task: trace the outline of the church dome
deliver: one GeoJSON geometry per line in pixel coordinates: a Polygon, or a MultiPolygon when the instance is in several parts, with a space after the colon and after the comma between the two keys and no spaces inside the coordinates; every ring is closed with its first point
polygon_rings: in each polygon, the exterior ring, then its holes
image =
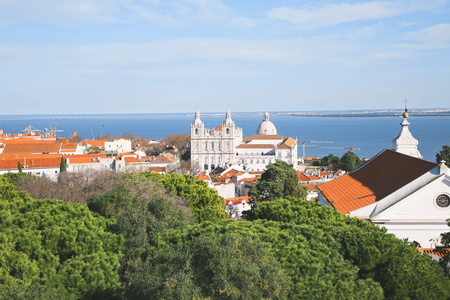
{"type": "Polygon", "coordinates": [[[267,111],[264,115],[264,119],[263,121],[259,126],[257,131],[257,135],[277,135],[277,131],[275,125],[270,121],[268,112],[267,111]]]}

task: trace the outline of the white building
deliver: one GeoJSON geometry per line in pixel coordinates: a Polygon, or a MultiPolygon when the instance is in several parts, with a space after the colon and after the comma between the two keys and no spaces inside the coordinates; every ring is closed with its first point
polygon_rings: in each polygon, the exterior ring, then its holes
{"type": "Polygon", "coordinates": [[[132,148],[132,144],[130,140],[128,139],[118,138],[120,139],[115,139],[111,142],[107,141],[104,143],[105,151],[108,153],[118,153],[131,152],[132,148]]]}
{"type": "Polygon", "coordinates": [[[362,166],[354,171],[319,186],[319,201],[324,205],[332,206],[341,213],[360,218],[386,228],[388,232],[402,239],[407,239],[411,242],[417,241],[423,248],[434,248],[439,242],[442,233],[450,231],[446,221],[450,216],[450,172],[444,163],[438,164],[421,159],[420,153],[417,149],[417,141],[413,138],[407,127],[409,124],[406,120],[407,114],[404,114],[404,119],[402,123],[402,130],[398,138],[394,140],[394,150],[385,149],[362,166]]]}
{"type": "Polygon", "coordinates": [[[282,160],[297,167],[297,141],[292,138],[278,135],[275,125],[269,119],[269,115],[266,111],[264,118],[257,131],[257,135],[250,137],[243,137],[243,133],[242,128],[236,127],[234,122],[231,118],[231,113],[227,109],[225,121],[217,127],[213,129],[206,129],[203,122],[201,121],[199,112],[196,110],[194,123],[193,121],[191,125],[191,164],[193,169],[212,170],[218,166],[226,168],[232,165],[242,166],[245,171],[264,171],[266,166],[271,163],[275,163],[278,160],[282,160]]]}

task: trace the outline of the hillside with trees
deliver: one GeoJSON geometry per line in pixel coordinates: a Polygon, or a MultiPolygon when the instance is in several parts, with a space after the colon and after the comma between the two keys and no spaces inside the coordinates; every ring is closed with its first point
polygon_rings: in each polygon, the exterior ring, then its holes
{"type": "Polygon", "coordinates": [[[264,299],[445,299],[450,297],[450,280],[441,266],[426,255],[422,255],[411,245],[389,234],[383,229],[361,220],[345,216],[329,207],[302,200],[302,195],[292,183],[289,166],[276,166],[273,171],[285,175],[267,176],[267,181],[274,181],[259,190],[270,194],[269,201],[258,201],[252,215],[252,221],[228,221],[222,199],[204,183],[189,175],[115,174],[98,174],[96,178],[67,177],[59,183],[47,184],[24,174],[0,176],[0,299],[264,299]],[[18,189],[40,190],[35,196],[18,189]],[[67,194],[65,201],[47,198],[67,194]]]}

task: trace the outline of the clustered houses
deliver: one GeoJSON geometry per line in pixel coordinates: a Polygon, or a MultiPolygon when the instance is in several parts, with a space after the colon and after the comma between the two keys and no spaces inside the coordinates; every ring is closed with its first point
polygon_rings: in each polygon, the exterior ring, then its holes
{"type": "Polygon", "coordinates": [[[243,211],[251,209],[251,206],[249,202],[248,191],[251,187],[255,186],[261,177],[262,172],[250,172],[246,171],[240,166],[231,166],[226,169],[217,168],[212,172],[200,171],[196,176],[197,179],[205,181],[209,187],[216,190],[218,194],[224,198],[225,209],[229,215],[229,218],[240,219],[243,211]]]}
{"type": "Polygon", "coordinates": [[[176,169],[179,165],[179,159],[170,153],[164,153],[155,157],[145,156],[145,152],[137,148],[132,148],[131,140],[120,138],[112,141],[100,140],[85,141],[81,143],[71,143],[65,139],[58,139],[52,135],[42,135],[37,133],[19,134],[4,134],[0,130],[0,174],[19,172],[19,168],[23,172],[33,175],[48,178],[56,182],[60,171],[61,157],[65,158],[67,172],[83,172],[109,170],[120,172],[133,172],[154,171],[152,167],[158,166],[158,173],[164,173],[176,169]],[[101,153],[85,154],[93,149],[101,153]]]}
{"type": "Polygon", "coordinates": [[[212,171],[217,167],[226,168],[230,166],[239,166],[248,171],[264,171],[266,166],[271,163],[281,160],[293,165],[297,167],[297,141],[290,137],[284,137],[278,134],[275,126],[269,119],[269,115],[266,111],[264,118],[257,131],[257,134],[250,137],[243,137],[243,133],[242,128],[236,127],[234,122],[231,118],[231,113],[227,109],[225,121],[213,129],[206,129],[203,122],[201,121],[199,111],[196,109],[195,118],[191,125],[191,165],[194,170],[212,171]]]}

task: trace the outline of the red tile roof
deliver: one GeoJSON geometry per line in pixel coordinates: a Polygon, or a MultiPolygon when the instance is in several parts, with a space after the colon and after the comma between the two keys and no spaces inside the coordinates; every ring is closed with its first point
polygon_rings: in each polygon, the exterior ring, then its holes
{"type": "Polygon", "coordinates": [[[124,157],[126,163],[143,163],[144,161],[134,157],[124,157]]]}
{"type": "Polygon", "coordinates": [[[28,142],[24,143],[7,143],[2,153],[43,153],[41,154],[48,153],[59,153],[61,146],[61,142],[49,141],[35,141],[31,143],[28,142]]]}
{"type": "Polygon", "coordinates": [[[61,155],[56,154],[42,155],[36,155],[28,154],[27,156],[23,155],[20,157],[14,158],[10,158],[0,157],[0,170],[12,170],[18,168],[18,162],[20,162],[23,167],[28,169],[33,168],[59,168],[61,160],[61,155]]]}
{"type": "Polygon", "coordinates": [[[357,170],[326,183],[319,185],[319,190],[326,200],[341,213],[345,214],[368,205],[382,199],[436,167],[438,164],[427,161],[402,154],[389,149],[385,149],[357,170]]]}
{"type": "Polygon", "coordinates": [[[209,176],[207,176],[205,172],[201,171],[203,172],[201,172],[196,176],[196,180],[197,179],[205,181],[209,181],[211,180],[209,176]]]}
{"type": "Polygon", "coordinates": [[[293,138],[289,137],[288,137],[284,139],[284,141],[280,144],[279,144],[277,148],[280,149],[290,149],[295,147],[296,143],[296,142],[293,138]]]}
{"type": "Polygon", "coordinates": [[[235,205],[238,204],[242,204],[243,201],[245,201],[245,203],[249,203],[250,199],[250,197],[248,196],[242,196],[244,197],[240,197],[230,198],[224,199],[224,205],[228,205],[231,201],[231,204],[235,205]]]}
{"type": "Polygon", "coordinates": [[[149,167],[149,171],[154,174],[163,173],[165,173],[165,169],[167,168],[163,167],[149,167]]]}
{"type": "Polygon", "coordinates": [[[308,191],[317,191],[318,189],[316,184],[307,183],[306,185],[308,189],[308,191]]]}

